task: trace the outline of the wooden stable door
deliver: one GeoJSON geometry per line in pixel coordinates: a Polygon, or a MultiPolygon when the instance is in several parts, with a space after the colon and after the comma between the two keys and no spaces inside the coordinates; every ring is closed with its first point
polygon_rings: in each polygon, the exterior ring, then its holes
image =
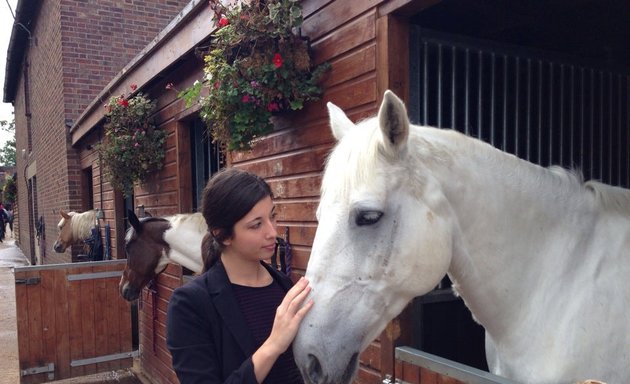
{"type": "Polygon", "coordinates": [[[132,351],[132,325],[130,304],[121,298],[118,292],[118,285],[126,260],[107,261],[20,267],[15,268],[17,322],[20,375],[20,383],[31,384],[63,379],[130,367],[137,352],[132,351]]]}

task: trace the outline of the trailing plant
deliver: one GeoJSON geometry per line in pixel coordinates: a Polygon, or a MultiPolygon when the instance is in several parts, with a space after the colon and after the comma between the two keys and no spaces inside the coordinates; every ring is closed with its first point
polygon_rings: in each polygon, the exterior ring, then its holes
{"type": "MultiPolygon", "coordinates": [[[[152,117],[157,103],[149,99],[142,92],[128,98],[123,95],[110,98],[109,102],[105,106],[106,110],[105,139],[96,147],[101,157],[105,179],[111,183],[113,188],[122,192],[128,197],[132,194],[134,185],[143,184],[151,173],[161,169],[165,155],[164,145],[166,138],[166,131],[157,128],[152,117]]],[[[132,92],[136,90],[136,85],[131,85],[132,92]]]]}
{"type": "Polygon", "coordinates": [[[298,0],[252,0],[230,8],[225,7],[220,0],[210,0],[218,29],[213,33],[210,47],[204,59],[204,80],[196,82],[189,88],[179,93],[189,106],[197,99],[201,103],[200,116],[210,128],[212,137],[232,150],[249,149],[253,140],[273,131],[272,115],[285,111],[302,109],[305,102],[319,99],[322,92],[317,83],[330,66],[326,63],[313,68],[308,41],[299,34],[302,21],[302,11],[298,0]],[[199,96],[207,89],[207,96],[199,96]]]}

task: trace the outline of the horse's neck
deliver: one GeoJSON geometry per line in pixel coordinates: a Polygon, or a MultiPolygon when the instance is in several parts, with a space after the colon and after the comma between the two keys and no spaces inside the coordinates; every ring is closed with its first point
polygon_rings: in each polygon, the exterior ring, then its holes
{"type": "Polygon", "coordinates": [[[186,215],[185,218],[182,214],[176,221],[172,221],[173,227],[164,232],[164,240],[169,244],[170,250],[167,256],[172,262],[179,264],[187,268],[196,273],[201,273],[203,266],[201,251],[201,244],[204,236],[207,231],[207,227],[203,218],[200,214],[186,215]]]}
{"type": "Polygon", "coordinates": [[[579,239],[581,233],[589,230],[591,217],[586,196],[561,186],[570,180],[562,180],[563,176],[508,155],[480,142],[466,142],[472,139],[456,136],[455,147],[450,144],[453,140],[439,140],[433,144],[443,152],[442,159],[429,166],[434,167],[433,175],[438,179],[451,206],[457,222],[456,248],[449,273],[454,281],[454,285],[478,320],[487,329],[500,334],[528,309],[534,292],[539,292],[547,282],[541,273],[561,273],[571,252],[560,251],[564,246],[568,249],[578,246],[573,239],[579,239]]]}

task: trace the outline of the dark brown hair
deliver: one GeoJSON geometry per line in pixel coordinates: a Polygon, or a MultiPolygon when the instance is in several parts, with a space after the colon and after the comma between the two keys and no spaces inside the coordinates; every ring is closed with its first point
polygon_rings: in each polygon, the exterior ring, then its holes
{"type": "Polygon", "coordinates": [[[230,238],[233,234],[234,225],[242,218],[261,200],[266,197],[273,197],[270,187],[261,177],[246,171],[234,168],[229,168],[214,175],[208,182],[203,192],[201,211],[208,226],[208,232],[204,237],[202,244],[202,251],[204,267],[204,271],[209,269],[219,260],[223,247],[223,241],[230,238]]]}

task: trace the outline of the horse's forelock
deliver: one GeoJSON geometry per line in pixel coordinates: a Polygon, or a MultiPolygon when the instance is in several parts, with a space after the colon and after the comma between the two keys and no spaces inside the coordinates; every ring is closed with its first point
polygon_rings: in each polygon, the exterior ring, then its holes
{"type": "Polygon", "coordinates": [[[381,135],[376,117],[360,123],[344,136],[327,159],[326,171],[322,183],[322,194],[333,193],[337,196],[346,196],[359,185],[364,185],[373,180],[374,172],[380,156],[381,135]],[[331,186],[337,188],[332,192],[331,186]],[[371,132],[365,135],[366,130],[371,132]]]}

